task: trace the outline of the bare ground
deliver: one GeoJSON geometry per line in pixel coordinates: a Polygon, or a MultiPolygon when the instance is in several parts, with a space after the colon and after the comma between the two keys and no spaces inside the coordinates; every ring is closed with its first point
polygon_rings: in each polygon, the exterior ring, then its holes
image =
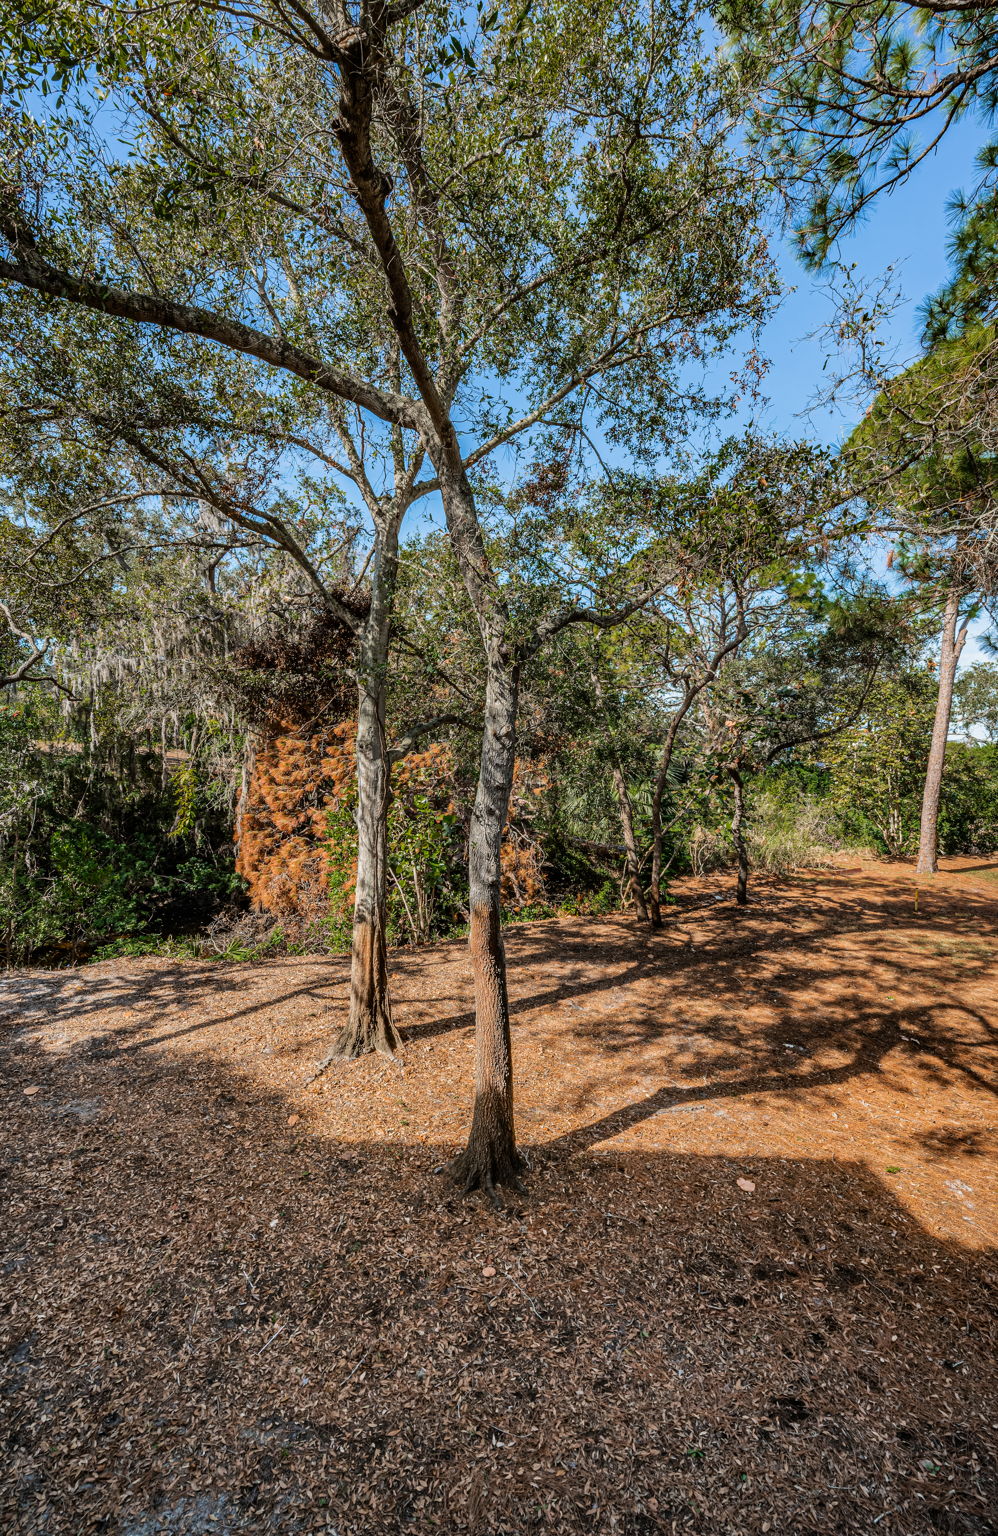
{"type": "Polygon", "coordinates": [[[399,1020],[409,1039],[403,1068],[376,1059],[337,1067],[310,1090],[304,1084],[344,1012],[345,962],[310,958],[235,965],[146,960],[9,976],[0,981],[3,1116],[0,1151],[0,1531],[133,1536],[275,1533],[651,1536],[657,1532],[994,1536],[998,1529],[998,1132],[998,865],[964,860],[917,893],[909,869],[874,864],[757,883],[749,909],[735,909],[726,878],[686,882],[662,936],[649,937],[625,917],[538,922],[509,932],[520,1139],[533,1156],[528,1195],[498,1215],[451,1192],[435,1169],[458,1146],[469,1119],[472,1015],[465,946],[455,943],[393,957],[399,1020]]]}

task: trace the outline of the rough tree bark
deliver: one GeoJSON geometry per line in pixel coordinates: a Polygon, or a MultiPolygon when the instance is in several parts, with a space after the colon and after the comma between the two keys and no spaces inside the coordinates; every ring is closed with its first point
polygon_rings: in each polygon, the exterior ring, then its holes
{"type": "Polygon", "coordinates": [[[358,689],[358,715],[356,753],[357,789],[357,868],[351,956],[350,1007],[348,1022],[314,1075],[318,1076],[333,1059],[352,1059],[374,1050],[393,1058],[402,1043],[392,1020],[387,961],[387,907],[388,815],[391,799],[391,763],[386,741],[385,688],[394,582],[397,570],[397,531],[394,523],[376,533],[377,542],[370,572],[371,606],[359,638],[357,665],[358,689]]]}
{"type": "Polygon", "coordinates": [[[470,944],[476,1000],[475,1093],[472,1123],[467,1147],[452,1164],[453,1175],[466,1191],[481,1188],[494,1200],[497,1185],[516,1185],[524,1163],[516,1149],[513,1108],[512,1057],[505,955],[500,922],[501,842],[507,816],[513,775],[519,668],[506,666],[494,655],[488,669],[480,771],[472,817],[469,851],[470,944]]]}
{"type": "Polygon", "coordinates": [[[372,1050],[394,1057],[401,1041],[393,1025],[388,980],[386,928],[387,882],[387,816],[390,799],[390,771],[385,744],[384,685],[361,688],[358,715],[357,754],[357,869],[352,937],[349,1020],[334,1047],[333,1058],[353,1058],[372,1050]]]}
{"type": "Polygon", "coordinates": [[[949,591],[945,608],[940,651],[937,701],[922,801],[919,848],[916,870],[917,874],[933,874],[937,872],[938,816],[956,669],[966,638],[968,622],[964,621],[958,632],[960,590],[955,586],[949,591]]]}
{"type": "Polygon", "coordinates": [[[618,801],[621,824],[625,847],[625,857],[630,897],[642,921],[649,922],[649,912],[640,878],[640,856],[634,832],[632,805],[624,776],[618,764],[614,763],[611,771],[618,801]]]}
{"type": "Polygon", "coordinates": [[[480,764],[469,843],[470,946],[476,999],[475,1094],[472,1122],[467,1148],[451,1164],[452,1175],[466,1192],[480,1188],[495,1201],[497,1185],[517,1186],[524,1164],[515,1144],[511,1042],[505,954],[501,933],[501,844],[508,813],[514,768],[520,661],[507,652],[508,617],[501,593],[492,579],[470,484],[453,427],[447,421],[431,453],[440,478],[441,494],[451,540],[480,629],[486,661],[485,707],[480,764]]]}
{"type": "Polygon", "coordinates": [[[732,782],[733,794],[733,811],[731,827],[737,862],[736,902],[744,906],[747,902],[747,890],[749,866],[746,841],[744,835],[744,787],[741,773],[737,767],[731,767],[728,771],[732,782]]]}

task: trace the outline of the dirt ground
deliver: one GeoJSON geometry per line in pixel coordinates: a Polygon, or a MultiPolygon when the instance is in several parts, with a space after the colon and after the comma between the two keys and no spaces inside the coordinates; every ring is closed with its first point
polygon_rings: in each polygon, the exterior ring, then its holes
{"type": "Polygon", "coordinates": [[[756,882],[748,909],[735,908],[727,876],[683,883],[662,935],[648,936],[630,918],[550,920],[508,932],[520,1140],[533,1158],[527,1193],[498,1214],[453,1192],[437,1169],[463,1140],[471,1099],[472,992],[463,943],[392,957],[406,1059],[336,1065],[318,1085],[304,1086],[344,1012],[346,963],[313,957],[242,964],[134,960],[0,978],[3,1117],[0,1153],[0,1531],[51,1536],[200,1536],[243,1532],[360,1536],[701,1533],[705,1536],[998,1534],[998,864],[963,859],[917,890],[909,868],[871,863],[756,882]]]}

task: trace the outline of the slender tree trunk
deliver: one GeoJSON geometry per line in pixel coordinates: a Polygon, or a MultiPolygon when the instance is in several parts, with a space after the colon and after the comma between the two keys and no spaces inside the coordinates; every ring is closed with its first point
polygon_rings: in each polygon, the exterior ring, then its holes
{"type": "Polygon", "coordinates": [[[733,794],[733,811],[731,828],[737,861],[737,875],[736,900],[739,905],[745,905],[747,901],[747,890],[749,870],[747,848],[744,835],[744,788],[741,773],[737,768],[729,768],[729,774],[732,780],[733,794]]]}
{"type": "Polygon", "coordinates": [[[726,640],[722,632],[722,643],[709,663],[705,674],[697,684],[685,679],[683,696],[670,724],[664,744],[653,796],[651,813],[652,857],[649,898],[651,927],[656,929],[662,927],[661,898],[661,878],[663,847],[662,803],[679,730],[686,715],[697,697],[714,682],[725,660],[735,652],[748,634],[742,597],[736,594],[737,623],[734,635],[726,640]]]}
{"type": "Polygon", "coordinates": [[[671,722],[664,743],[652,799],[651,814],[652,853],[648,905],[650,925],[653,929],[660,929],[662,925],[662,909],[661,880],[663,853],[662,805],[679,729],[689,709],[698,690],[687,690],[671,722]]]}
{"type": "Polygon", "coordinates": [[[917,874],[933,874],[937,872],[938,815],[951,713],[953,689],[957,665],[966,638],[967,626],[966,621],[957,634],[960,593],[954,586],[948,595],[945,609],[940,652],[937,701],[922,802],[919,849],[916,870],[917,874]]]}
{"type": "Polygon", "coordinates": [[[640,918],[645,922],[649,922],[649,913],[640,877],[640,857],[634,831],[633,808],[625,777],[615,747],[615,733],[606,705],[603,690],[597,669],[593,664],[590,673],[594,691],[603,712],[612,759],[612,776],[617,797],[623,837],[625,846],[625,866],[630,897],[640,918]]]}
{"type": "Polygon", "coordinates": [[[387,884],[388,874],[387,821],[391,798],[390,769],[385,726],[385,687],[392,591],[397,562],[397,540],[380,538],[371,570],[371,609],[362,635],[358,663],[358,721],[356,751],[357,785],[357,869],[352,941],[349,1019],[326,1060],[354,1058],[373,1050],[393,1057],[402,1043],[392,1021],[387,962],[387,884]]]}
{"type": "Polygon", "coordinates": [[[469,1144],[450,1166],[456,1181],[468,1192],[481,1187],[494,1201],[498,1184],[518,1186],[523,1164],[515,1143],[511,1044],[505,954],[500,925],[501,841],[508,813],[514,766],[520,663],[506,651],[508,618],[503,595],[490,569],[471,488],[455,432],[448,421],[432,455],[439,477],[449,534],[480,629],[486,661],[485,709],[480,766],[469,841],[470,944],[476,999],[475,1095],[469,1144]]]}
{"type": "Polygon", "coordinates": [[[349,1019],[334,1047],[334,1057],[350,1059],[374,1050],[393,1057],[401,1044],[392,1019],[387,966],[387,817],[390,800],[390,772],[384,733],[384,687],[360,690],[357,747],[357,871],[352,939],[349,1019]]]}
{"type": "Polygon", "coordinates": [[[515,1144],[513,1108],[512,1058],[505,956],[500,924],[501,840],[506,821],[513,776],[519,669],[505,666],[493,656],[489,658],[480,771],[473,811],[469,849],[470,943],[475,989],[476,1013],[474,1111],[468,1145],[452,1164],[453,1175],[466,1191],[481,1188],[494,1200],[496,1185],[517,1185],[523,1163],[515,1144]]]}
{"type": "Polygon", "coordinates": [[[615,763],[612,770],[613,780],[617,796],[624,842],[629,893],[639,916],[645,922],[649,921],[649,912],[640,880],[640,858],[634,832],[632,803],[623,774],[619,766],[615,763]]]}
{"type": "Polygon", "coordinates": [[[250,783],[253,776],[256,753],[256,744],[253,732],[247,734],[244,748],[239,790],[236,804],[234,841],[238,855],[242,843],[244,818],[250,783]]]}

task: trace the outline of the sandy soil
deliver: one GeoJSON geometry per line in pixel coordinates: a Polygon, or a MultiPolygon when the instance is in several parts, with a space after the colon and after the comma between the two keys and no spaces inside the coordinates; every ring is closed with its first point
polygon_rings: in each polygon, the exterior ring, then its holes
{"type": "Polygon", "coordinates": [[[4,1219],[0,1256],[0,1529],[28,1533],[200,1536],[200,1532],[653,1533],[998,1533],[998,1178],[998,864],[962,859],[919,889],[904,866],[858,865],[756,883],[748,909],[736,909],[725,877],[683,883],[662,935],[647,935],[630,918],[550,920],[508,932],[520,1140],[533,1156],[528,1194],[499,1215],[454,1195],[436,1169],[460,1143],[470,1111],[472,1001],[463,943],[395,955],[393,969],[406,1060],[341,1064],[305,1087],[345,1009],[346,963],[309,957],[245,965],[147,960],[6,976],[0,983],[4,1113],[0,1167],[4,1219]]]}

